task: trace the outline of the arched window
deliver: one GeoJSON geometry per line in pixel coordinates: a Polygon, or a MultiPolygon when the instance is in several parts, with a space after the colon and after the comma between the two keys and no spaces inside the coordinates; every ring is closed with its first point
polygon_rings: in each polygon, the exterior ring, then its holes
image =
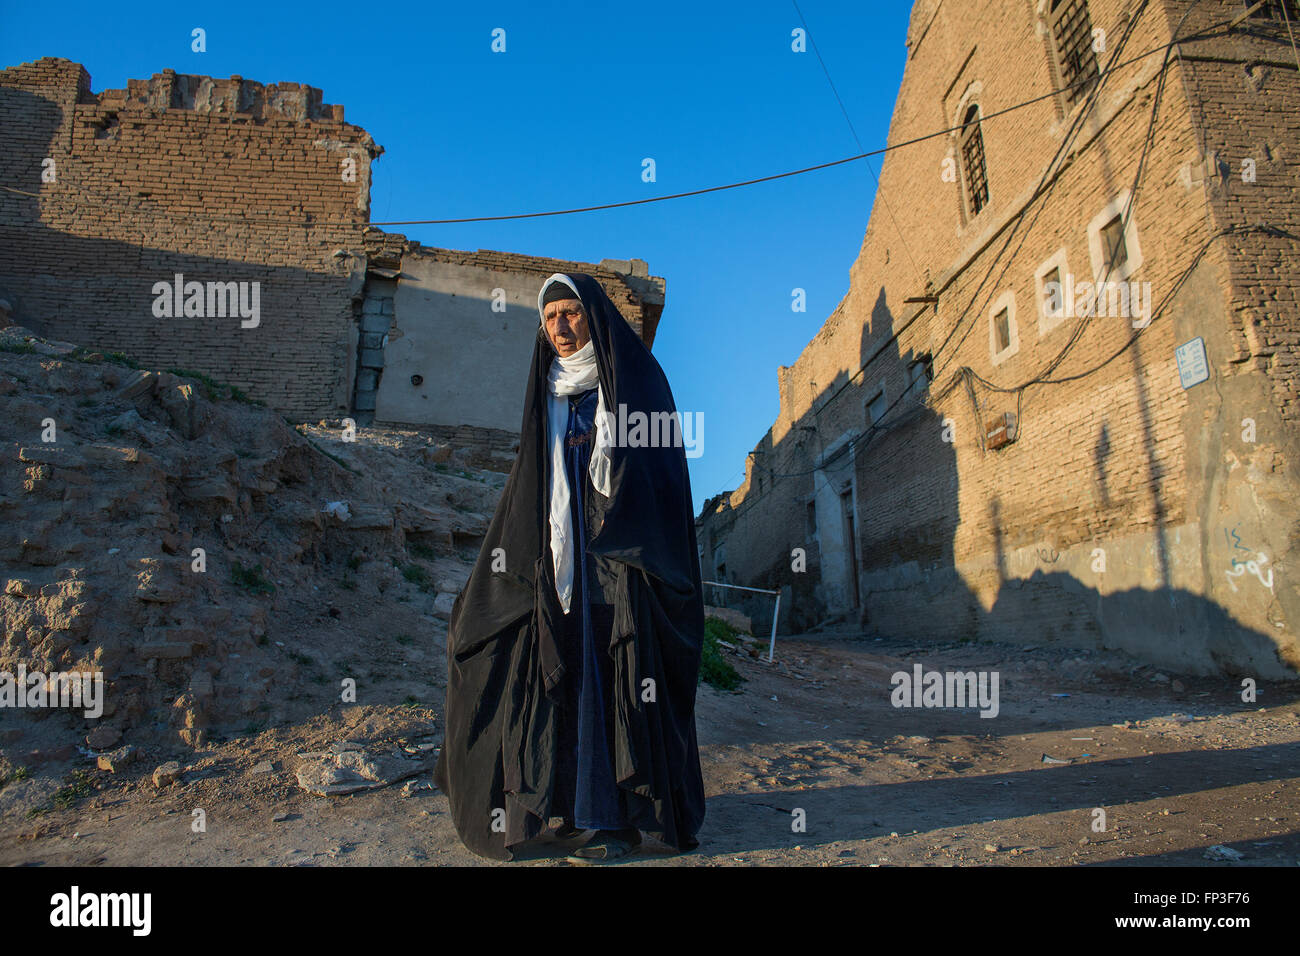
{"type": "Polygon", "coordinates": [[[979,119],[978,105],[972,104],[968,109],[962,123],[960,138],[960,145],[970,213],[973,218],[988,204],[989,195],[983,143],[979,119]]]}
{"type": "Polygon", "coordinates": [[[1051,33],[1066,104],[1070,107],[1089,93],[1099,78],[1099,69],[1094,48],[1093,32],[1086,0],[1052,0],[1049,13],[1051,33]]]}

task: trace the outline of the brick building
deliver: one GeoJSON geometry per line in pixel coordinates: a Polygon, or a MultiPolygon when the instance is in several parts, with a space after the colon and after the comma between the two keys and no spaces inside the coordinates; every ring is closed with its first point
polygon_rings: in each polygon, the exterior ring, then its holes
{"type": "Polygon", "coordinates": [[[1300,239],[1300,58],[1287,30],[1300,33],[1295,0],[1254,3],[1178,0],[917,0],[911,13],[905,69],[887,141],[893,146],[945,131],[885,154],[877,202],[843,299],[793,365],[778,369],[780,415],[748,458],[744,484],[709,501],[697,521],[705,575],[792,592],[790,628],[836,619],[872,634],[1121,648],[1166,667],[1276,677],[1300,668],[1300,428],[1300,239]]]}
{"type": "Polygon", "coordinates": [[[196,370],[233,384],[296,420],[353,415],[359,420],[420,425],[484,450],[508,452],[516,437],[536,321],[536,295],[542,279],[554,271],[586,271],[600,280],[624,314],[651,345],[664,301],[664,284],[638,259],[583,263],[497,252],[426,249],[402,237],[368,228],[372,163],[383,151],[365,130],[344,121],[342,106],[324,104],[320,90],[294,83],[270,84],[165,72],[95,94],[85,67],[65,59],[48,58],[0,71],[0,186],[0,298],[7,303],[8,319],[48,336],[128,354],[148,365],[196,370]],[[474,384],[499,376],[507,386],[499,398],[469,406],[458,397],[471,369],[474,384]]]}

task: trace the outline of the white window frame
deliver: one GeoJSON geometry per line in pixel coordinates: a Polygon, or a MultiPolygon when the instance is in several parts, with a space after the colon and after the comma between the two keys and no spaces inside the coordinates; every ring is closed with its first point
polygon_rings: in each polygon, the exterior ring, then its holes
{"type": "Polygon", "coordinates": [[[1061,247],[1038,267],[1034,275],[1038,310],[1038,336],[1043,337],[1061,325],[1069,317],[1066,308],[1068,304],[1065,297],[1065,287],[1068,281],[1068,259],[1066,247],[1061,247]],[[1060,313],[1055,316],[1047,312],[1046,278],[1053,270],[1058,270],[1062,287],[1062,303],[1060,313]]]}
{"type": "Polygon", "coordinates": [[[996,367],[1019,352],[1019,342],[1014,291],[1007,290],[993,304],[988,315],[989,329],[989,347],[992,364],[996,367]],[[1008,329],[1010,342],[1007,348],[999,352],[997,346],[996,317],[1004,308],[1008,313],[1008,329]]]}
{"type": "Polygon", "coordinates": [[[1108,277],[1104,277],[1105,267],[1103,242],[1101,233],[1104,226],[1118,216],[1122,216],[1127,205],[1130,191],[1125,189],[1101,210],[1091,221],[1088,227],[1088,244],[1094,282],[1099,283],[1104,279],[1113,282],[1125,281],[1142,267],[1143,261],[1137,226],[1137,208],[1136,203],[1124,233],[1124,239],[1127,259],[1124,265],[1112,271],[1108,277]]]}

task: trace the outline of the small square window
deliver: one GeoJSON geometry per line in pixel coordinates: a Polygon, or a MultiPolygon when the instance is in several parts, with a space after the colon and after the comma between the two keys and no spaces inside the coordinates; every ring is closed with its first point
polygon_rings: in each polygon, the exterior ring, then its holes
{"type": "Polygon", "coordinates": [[[1116,196],[1090,221],[1087,231],[1092,277],[1095,282],[1121,282],[1135,275],[1144,263],[1138,226],[1138,203],[1129,206],[1130,192],[1125,190],[1116,196]],[[1123,221],[1127,210],[1127,222],[1123,221]]]}
{"type": "Polygon", "coordinates": [[[1060,289],[1062,288],[1061,273],[1059,267],[1053,267],[1043,278],[1044,293],[1043,308],[1043,315],[1054,317],[1058,315],[1062,309],[1060,289]]]}
{"type": "Polygon", "coordinates": [[[930,382],[933,378],[933,368],[931,356],[926,354],[911,363],[908,370],[909,380],[909,386],[908,391],[911,396],[919,399],[927,390],[930,382]]]}
{"type": "Polygon", "coordinates": [[[1039,336],[1045,336],[1065,320],[1068,307],[1067,285],[1070,281],[1066,248],[1062,247],[1045,260],[1035,272],[1035,283],[1038,300],[1037,319],[1039,336]]]}
{"type": "Polygon", "coordinates": [[[875,424],[882,418],[886,410],[886,406],[884,390],[881,389],[867,402],[868,424],[875,424]]]}
{"type": "Polygon", "coordinates": [[[1004,308],[995,315],[994,321],[997,351],[1002,353],[1011,347],[1011,340],[1009,309],[1004,308]]]}
{"type": "Polygon", "coordinates": [[[1119,271],[1129,261],[1124,237],[1122,216],[1115,216],[1101,230],[1105,268],[1110,271],[1119,271]]]}
{"type": "Polygon", "coordinates": [[[996,366],[1018,352],[1019,342],[1016,319],[1014,292],[1006,291],[994,302],[989,313],[989,345],[992,364],[996,366]]]}

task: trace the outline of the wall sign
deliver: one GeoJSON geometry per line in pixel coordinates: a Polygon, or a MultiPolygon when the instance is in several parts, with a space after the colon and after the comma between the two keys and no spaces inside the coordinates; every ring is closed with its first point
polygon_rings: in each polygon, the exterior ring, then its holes
{"type": "Polygon", "coordinates": [[[1188,389],[1202,382],[1208,380],[1209,376],[1205,345],[1202,337],[1198,337],[1176,348],[1176,358],[1181,384],[1184,389],[1188,389]]]}

